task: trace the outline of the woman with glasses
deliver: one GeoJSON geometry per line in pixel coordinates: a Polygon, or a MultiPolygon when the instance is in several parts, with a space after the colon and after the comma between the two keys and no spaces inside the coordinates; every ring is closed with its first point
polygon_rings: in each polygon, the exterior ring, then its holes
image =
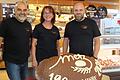
{"type": "Polygon", "coordinates": [[[42,11],[40,21],[40,22],[42,22],[35,26],[35,27],[33,31],[32,46],[32,66],[35,67],[39,64],[39,62],[43,60],[44,59],[54,56],[57,56],[58,55],[60,51],[59,44],[60,34],[58,28],[54,25],[55,21],[55,14],[54,9],[50,6],[45,6],[42,11]]]}

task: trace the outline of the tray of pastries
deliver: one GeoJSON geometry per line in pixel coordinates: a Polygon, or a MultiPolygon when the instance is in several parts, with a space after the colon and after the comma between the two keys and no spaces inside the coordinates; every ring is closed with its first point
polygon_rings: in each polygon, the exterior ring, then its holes
{"type": "Polygon", "coordinates": [[[120,55],[108,55],[110,56],[106,56],[98,57],[98,60],[102,66],[103,69],[118,68],[120,68],[120,55]]]}

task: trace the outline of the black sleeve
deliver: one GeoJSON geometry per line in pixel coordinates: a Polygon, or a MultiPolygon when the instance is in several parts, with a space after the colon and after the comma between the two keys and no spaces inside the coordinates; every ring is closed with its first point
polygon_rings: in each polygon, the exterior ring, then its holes
{"type": "Polygon", "coordinates": [[[58,32],[57,40],[59,40],[61,38],[60,35],[59,29],[57,27],[57,34],[58,32]]]}
{"type": "Polygon", "coordinates": [[[32,40],[32,25],[30,23],[30,37],[32,40]]]}
{"type": "Polygon", "coordinates": [[[67,24],[65,28],[64,35],[64,37],[69,37],[69,31],[70,33],[69,28],[69,24],[67,24]]]}
{"type": "Polygon", "coordinates": [[[37,40],[39,35],[38,26],[35,26],[34,30],[33,31],[32,36],[33,38],[37,38],[37,40]]]}
{"type": "Polygon", "coordinates": [[[32,47],[32,25],[30,23],[30,41],[29,46],[30,44],[30,50],[32,47]]]}
{"type": "Polygon", "coordinates": [[[96,37],[100,36],[101,34],[99,29],[95,21],[93,21],[93,36],[96,37]]]}
{"type": "Polygon", "coordinates": [[[7,32],[7,23],[5,19],[4,22],[3,20],[0,24],[0,35],[1,37],[5,37],[7,32]]]}

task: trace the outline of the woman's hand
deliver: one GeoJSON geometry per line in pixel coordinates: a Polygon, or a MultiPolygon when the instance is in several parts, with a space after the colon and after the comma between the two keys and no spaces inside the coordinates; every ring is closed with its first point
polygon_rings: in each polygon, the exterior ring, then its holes
{"type": "Polygon", "coordinates": [[[34,67],[34,68],[38,66],[38,63],[36,59],[32,60],[32,67],[34,67]]]}

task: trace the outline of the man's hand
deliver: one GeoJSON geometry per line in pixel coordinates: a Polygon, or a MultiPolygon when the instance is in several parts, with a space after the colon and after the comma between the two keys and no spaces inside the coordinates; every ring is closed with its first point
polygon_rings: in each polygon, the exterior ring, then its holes
{"type": "Polygon", "coordinates": [[[0,37],[0,48],[2,48],[3,41],[3,37],[0,37]]]}

